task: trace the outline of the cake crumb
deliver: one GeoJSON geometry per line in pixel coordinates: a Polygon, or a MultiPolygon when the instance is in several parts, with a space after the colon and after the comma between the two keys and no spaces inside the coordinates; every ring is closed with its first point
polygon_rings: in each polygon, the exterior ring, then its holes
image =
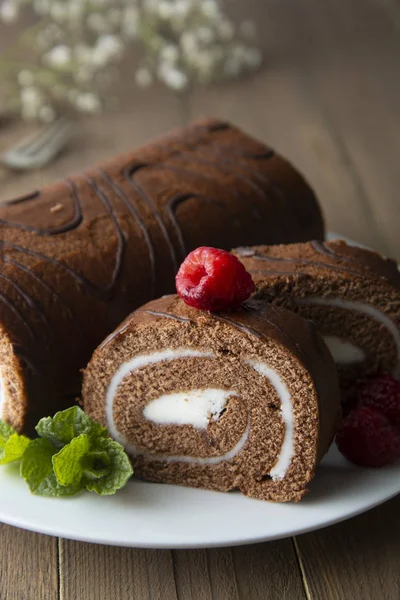
{"type": "Polygon", "coordinates": [[[63,205],[60,203],[58,203],[50,208],[50,212],[53,213],[59,212],[59,211],[63,209],[63,205]]]}

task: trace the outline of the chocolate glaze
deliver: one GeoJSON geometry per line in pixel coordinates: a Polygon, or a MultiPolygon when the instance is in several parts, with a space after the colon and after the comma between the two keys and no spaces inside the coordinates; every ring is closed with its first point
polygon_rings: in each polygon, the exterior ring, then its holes
{"type": "Polygon", "coordinates": [[[152,297],[173,291],[175,274],[186,253],[200,245],[210,245],[228,249],[238,244],[283,242],[323,237],[323,222],[315,196],[299,174],[281,157],[228,124],[217,121],[207,121],[173,133],[136,152],[118,157],[99,167],[48,186],[0,207],[0,261],[4,266],[0,280],[0,327],[6,338],[0,337],[0,360],[4,361],[13,347],[24,350],[14,354],[31,356],[36,369],[27,377],[18,371],[10,374],[14,396],[11,412],[16,415],[13,425],[21,429],[26,408],[38,417],[64,407],[63,398],[70,397],[72,384],[79,387],[79,371],[87,362],[95,346],[134,309],[152,297]]]}

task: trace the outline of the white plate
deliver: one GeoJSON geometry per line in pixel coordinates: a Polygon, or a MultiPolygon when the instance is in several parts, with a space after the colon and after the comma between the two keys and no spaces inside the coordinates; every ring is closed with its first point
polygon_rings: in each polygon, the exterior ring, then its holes
{"type": "Polygon", "coordinates": [[[110,497],[101,497],[88,493],[68,499],[49,499],[31,496],[25,483],[11,465],[0,469],[0,521],[30,530],[77,540],[125,546],[156,548],[189,548],[244,544],[281,538],[320,528],[351,517],[383,502],[400,492],[400,465],[376,470],[357,468],[351,465],[333,448],[322,462],[310,487],[310,492],[299,504],[275,504],[249,499],[236,492],[227,494],[131,480],[123,490],[110,497]]]}
{"type": "Polygon", "coordinates": [[[341,521],[367,510],[400,493],[400,464],[376,470],[358,468],[348,463],[333,446],[319,467],[315,478],[310,486],[310,492],[299,504],[275,504],[249,499],[236,492],[227,494],[131,480],[125,488],[112,497],[101,497],[87,493],[68,499],[49,499],[31,496],[25,483],[19,476],[16,466],[0,467],[0,522],[43,533],[84,541],[124,546],[151,548],[189,548],[234,545],[272,540],[313,530],[341,521]]]}

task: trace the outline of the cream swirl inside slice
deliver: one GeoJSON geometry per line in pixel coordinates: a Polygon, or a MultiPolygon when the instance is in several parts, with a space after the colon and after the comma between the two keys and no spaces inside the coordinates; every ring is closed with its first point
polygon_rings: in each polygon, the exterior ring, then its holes
{"type": "Polygon", "coordinates": [[[195,428],[200,429],[206,429],[211,418],[215,421],[217,421],[229,397],[233,395],[237,395],[235,391],[230,391],[214,388],[207,388],[201,389],[190,390],[186,392],[177,392],[163,395],[153,400],[146,405],[143,412],[145,418],[158,424],[165,425],[191,425],[195,428]]]}
{"type": "Polygon", "coordinates": [[[366,358],[366,354],[361,348],[349,341],[341,338],[339,336],[328,335],[324,336],[324,340],[330,351],[335,362],[343,365],[363,362],[366,358]]]}
{"type": "MultiPolygon", "coordinates": [[[[147,455],[152,461],[173,462],[181,462],[201,465],[216,464],[230,460],[242,451],[249,437],[251,425],[250,410],[247,411],[247,420],[245,429],[238,441],[230,450],[218,456],[205,457],[180,455],[169,455],[145,452],[130,442],[116,427],[113,412],[114,400],[118,387],[128,375],[143,367],[164,361],[181,360],[187,358],[216,358],[213,353],[185,348],[178,348],[138,356],[122,364],[112,378],[106,394],[106,414],[109,431],[114,438],[122,444],[131,455],[147,455]]],[[[195,428],[205,429],[211,419],[217,420],[229,397],[239,395],[233,390],[226,390],[211,387],[162,395],[150,401],[143,409],[143,415],[147,419],[161,425],[191,425],[195,428]]],[[[243,361],[271,383],[277,394],[281,404],[280,412],[285,428],[283,444],[274,465],[269,474],[274,480],[283,478],[292,461],[294,449],[293,432],[293,410],[290,392],[278,373],[262,361],[248,359],[243,361]]]]}
{"type": "MultiPolygon", "coordinates": [[[[359,312],[372,318],[379,323],[381,323],[391,334],[397,350],[398,364],[400,360],[400,332],[395,322],[382,311],[367,303],[356,301],[344,300],[340,298],[307,297],[309,298],[301,298],[296,299],[297,304],[302,305],[312,305],[331,306],[347,310],[359,312]]],[[[352,362],[360,362],[359,358],[359,354],[354,354],[355,360],[352,362]]],[[[363,350],[355,346],[361,353],[363,350]]]]}
{"type": "Polygon", "coordinates": [[[291,395],[285,383],[276,371],[263,362],[248,360],[248,364],[254,368],[259,373],[267,378],[271,382],[277,393],[281,403],[281,409],[280,407],[281,416],[285,426],[285,431],[283,443],[277,461],[269,474],[274,479],[280,479],[284,477],[292,461],[294,450],[293,430],[294,426],[293,421],[293,409],[291,395]]]}

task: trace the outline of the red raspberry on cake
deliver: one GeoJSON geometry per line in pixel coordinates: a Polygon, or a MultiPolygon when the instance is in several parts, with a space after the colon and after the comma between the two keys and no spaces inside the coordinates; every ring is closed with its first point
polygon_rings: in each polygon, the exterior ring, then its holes
{"type": "Polygon", "coordinates": [[[234,256],[227,251],[209,247],[199,247],[188,255],[182,264],[176,276],[176,285],[177,291],[186,304],[199,309],[213,312],[238,308],[251,294],[255,288],[253,280],[241,262],[234,256]]]}

